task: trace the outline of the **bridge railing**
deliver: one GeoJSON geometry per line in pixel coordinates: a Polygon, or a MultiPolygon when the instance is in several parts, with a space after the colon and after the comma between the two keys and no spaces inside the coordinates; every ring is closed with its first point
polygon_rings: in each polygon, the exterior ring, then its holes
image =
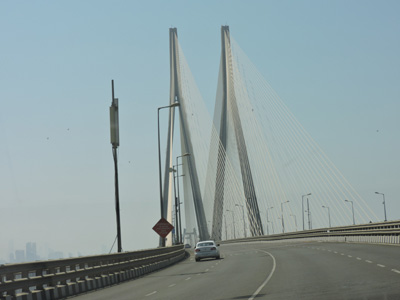
{"type": "Polygon", "coordinates": [[[28,263],[8,264],[0,266],[0,299],[60,299],[77,294],[111,285],[143,275],[170,265],[184,258],[186,253],[182,244],[176,246],[138,251],[104,255],[89,256],[85,257],[65,259],[42,261],[28,263]]]}
{"type": "Polygon", "coordinates": [[[239,239],[234,239],[225,241],[221,241],[222,244],[227,243],[247,242],[256,241],[276,241],[280,240],[307,239],[312,239],[314,240],[319,238],[328,241],[344,241],[355,242],[378,243],[400,244],[400,221],[394,221],[375,223],[371,223],[338,227],[314,229],[310,230],[300,231],[286,233],[252,237],[239,239]]]}

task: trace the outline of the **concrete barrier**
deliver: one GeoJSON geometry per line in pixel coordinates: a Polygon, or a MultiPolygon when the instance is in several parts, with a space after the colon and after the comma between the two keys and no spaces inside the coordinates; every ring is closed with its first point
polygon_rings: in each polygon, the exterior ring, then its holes
{"type": "Polygon", "coordinates": [[[0,300],[34,300],[61,299],[116,284],[142,276],[149,273],[171,265],[185,258],[185,250],[182,244],[177,246],[114,254],[55,260],[43,261],[31,263],[0,265],[0,300]]]}

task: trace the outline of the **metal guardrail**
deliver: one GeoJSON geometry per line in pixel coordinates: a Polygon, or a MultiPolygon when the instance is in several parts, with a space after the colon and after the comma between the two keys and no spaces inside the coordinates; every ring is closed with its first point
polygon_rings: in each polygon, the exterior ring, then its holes
{"type": "Polygon", "coordinates": [[[278,234],[276,234],[229,240],[220,242],[220,244],[259,241],[273,241],[284,240],[318,238],[324,238],[324,240],[351,241],[378,243],[383,243],[400,244],[400,220],[394,221],[375,223],[371,223],[338,227],[324,228],[278,234]]]}
{"type": "Polygon", "coordinates": [[[182,244],[176,246],[114,254],[55,260],[39,261],[30,263],[8,264],[0,266],[0,299],[10,300],[19,299],[61,299],[81,293],[111,285],[138,277],[173,264],[181,260],[185,257],[185,250],[182,244]]]}

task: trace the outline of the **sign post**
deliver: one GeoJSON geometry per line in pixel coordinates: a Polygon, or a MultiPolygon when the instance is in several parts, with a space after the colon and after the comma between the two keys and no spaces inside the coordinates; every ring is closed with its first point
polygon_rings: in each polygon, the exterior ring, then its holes
{"type": "Polygon", "coordinates": [[[120,219],[119,193],[118,178],[118,168],[117,153],[117,149],[119,145],[119,124],[118,103],[118,99],[114,97],[114,80],[112,80],[112,103],[110,107],[110,134],[114,161],[115,175],[115,202],[116,208],[117,230],[118,248],[118,252],[122,252],[121,232],[120,219]]]}

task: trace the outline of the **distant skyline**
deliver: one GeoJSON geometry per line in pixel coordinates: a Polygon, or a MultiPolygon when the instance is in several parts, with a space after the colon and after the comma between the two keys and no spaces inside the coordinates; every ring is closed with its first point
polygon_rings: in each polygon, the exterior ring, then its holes
{"type": "Polygon", "coordinates": [[[7,263],[16,263],[29,262],[41,260],[54,259],[58,259],[62,258],[71,257],[82,256],[79,252],[74,254],[72,253],[65,254],[61,251],[54,250],[50,248],[47,248],[43,245],[37,245],[36,242],[28,242],[21,248],[15,249],[13,240],[9,240],[9,246],[7,252],[7,257],[0,257],[0,264],[7,263]]]}
{"type": "MultiPolygon", "coordinates": [[[[214,109],[220,54],[220,25],[229,25],[232,36],[313,138],[380,218],[384,219],[382,197],[374,192],[385,193],[388,220],[400,219],[400,133],[400,39],[400,1],[206,1],[198,2],[176,1],[90,1],[38,2],[5,0],[0,2],[0,26],[2,30],[2,41],[0,77],[1,96],[0,123],[0,259],[7,259],[9,241],[14,240],[14,250],[25,249],[26,243],[31,242],[66,253],[98,254],[103,248],[110,249],[116,236],[113,165],[109,131],[109,107],[111,103],[111,79],[115,81],[115,97],[119,98],[120,112],[120,133],[119,164],[122,235],[122,246],[125,251],[157,247],[158,239],[152,228],[159,218],[157,142],[157,108],[169,104],[169,60],[168,29],[176,26],[181,46],[211,115],[214,109]]],[[[165,143],[166,114],[160,118],[165,143]]]]}

